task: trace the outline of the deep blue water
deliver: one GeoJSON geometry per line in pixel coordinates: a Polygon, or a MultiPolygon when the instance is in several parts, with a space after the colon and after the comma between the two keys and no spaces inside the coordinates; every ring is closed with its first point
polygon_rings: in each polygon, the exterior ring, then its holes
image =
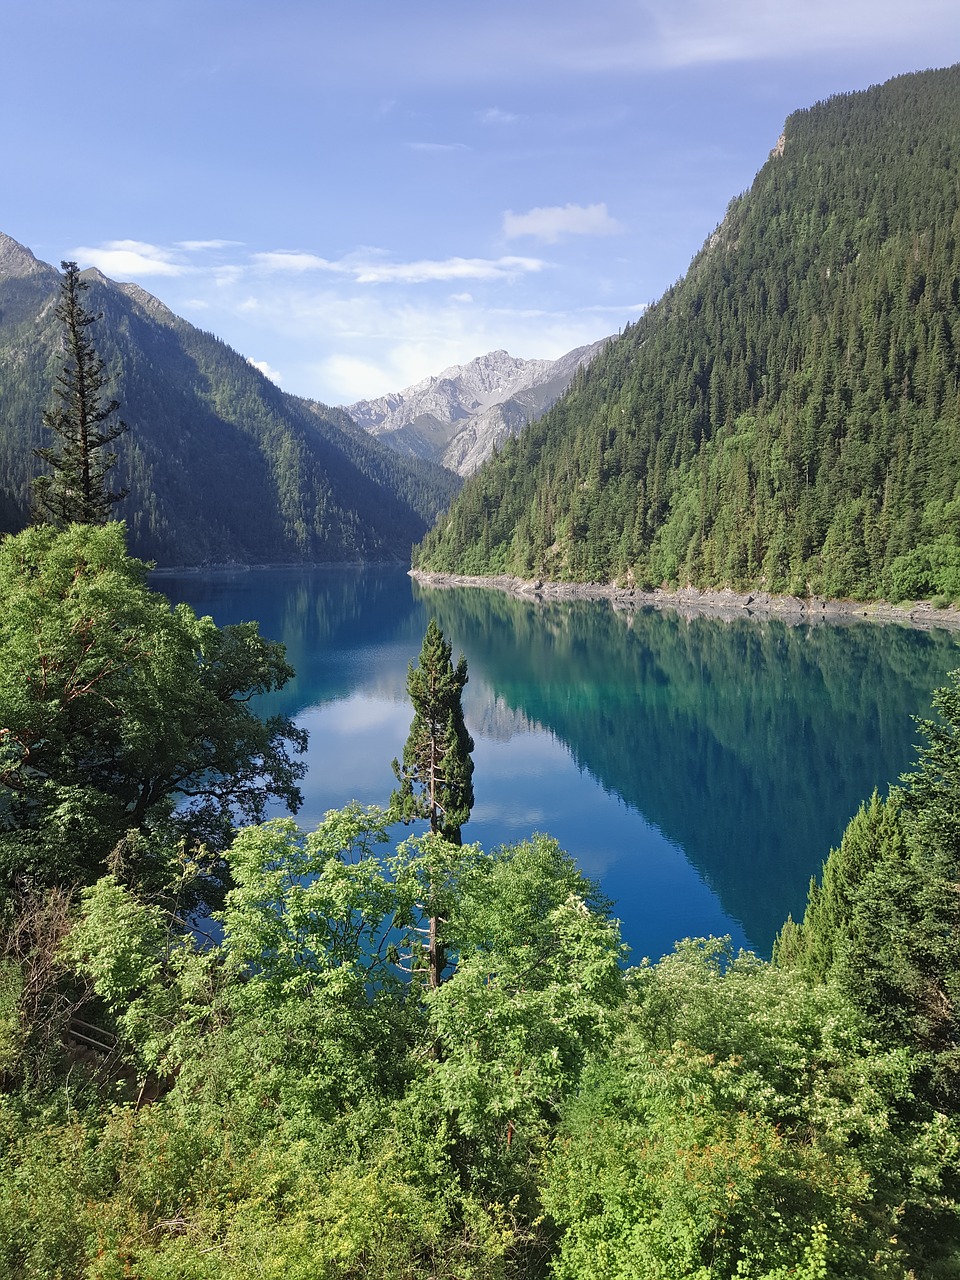
{"type": "Polygon", "coordinates": [[[416,659],[431,614],[468,663],[469,679],[463,702],[474,743],[476,808],[462,836],[490,848],[543,830],[555,836],[612,898],[634,961],[667,953],[679,937],[731,933],[735,943],[767,953],[787,913],[802,914],[809,881],[863,798],[893,782],[910,766],[920,734],[911,716],[928,713],[930,694],[960,661],[956,634],[861,622],[800,626],[778,621],[691,619],[656,610],[618,611],[607,602],[536,603],[485,590],[427,591],[398,569],[290,569],[157,575],[155,586],[223,624],[255,618],[265,636],[283,641],[298,676],[266,706],[287,713],[310,730],[309,768],[299,820],[306,827],[349,800],[385,804],[395,783],[389,762],[401,754],[412,714],[405,692],[407,663],[416,659]]]}

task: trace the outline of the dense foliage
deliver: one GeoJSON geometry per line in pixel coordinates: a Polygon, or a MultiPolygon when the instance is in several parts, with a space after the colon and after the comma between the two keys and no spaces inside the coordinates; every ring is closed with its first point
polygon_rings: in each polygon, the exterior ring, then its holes
{"type": "Polygon", "coordinates": [[[960,597],[960,410],[958,350],[960,315],[960,67],[902,77],[865,92],[840,96],[789,116],[783,137],[747,193],[735,201],[682,280],[598,356],[560,403],[478,472],[414,556],[427,569],[582,580],[764,587],[772,591],[862,597],[960,597]]]}
{"type": "Polygon", "coordinates": [[[4,621],[0,636],[0,890],[90,881],[103,872],[108,854],[148,865],[157,852],[151,838],[202,840],[213,854],[227,843],[236,822],[262,819],[269,799],[297,806],[302,768],[290,754],[304,747],[304,735],[284,716],[260,720],[249,708],[249,697],[281,687],[291,674],[280,645],[262,640],[254,623],[220,629],[182,604],[175,608],[146,585],[146,566],[126,554],[123,525],[115,522],[105,526],[35,527],[0,541],[0,594],[4,621]]]}
{"type": "Polygon", "coordinates": [[[218,629],[150,593],[116,526],[29,530],[0,542],[0,607],[10,624],[0,686],[8,879],[0,911],[0,1274],[15,1280],[362,1280],[595,1280],[947,1280],[960,1272],[960,1065],[956,1026],[960,824],[960,674],[940,693],[915,774],[855,818],[799,926],[788,921],[773,965],[718,940],[686,940],[658,964],[628,969],[610,904],[548,835],[489,851],[429,831],[395,844],[394,811],[349,805],[306,834],[288,817],[244,826],[221,851],[225,894],[211,930],[184,908],[204,895],[210,866],[196,840],[208,812],[171,814],[170,796],[137,810],[146,777],[250,814],[270,791],[295,801],[292,773],[277,772],[283,725],[254,727],[242,696],[286,677],[283,655],[248,627],[218,629]],[[432,935],[449,964],[435,970],[423,941],[432,935]]]}
{"type": "Polygon", "coordinates": [[[570,858],[544,836],[489,854],[426,836],[378,858],[386,815],[354,808],[332,814],[306,838],[286,821],[247,830],[229,853],[235,881],[224,908],[222,939],[203,950],[159,908],[107,876],[85,893],[80,917],[59,949],[60,965],[96,993],[85,1011],[117,1035],[114,1057],[85,1060],[68,1041],[41,1087],[15,1083],[38,1051],[22,1013],[15,965],[4,972],[6,1093],[0,1100],[0,1266],[16,1277],[362,1277],[517,1277],[865,1280],[956,1275],[960,1226],[953,1176],[960,1148],[956,1117],[917,1097],[925,1061],[913,1046],[877,1043],[869,1021],[836,983],[819,984],[713,942],[689,942],[655,966],[622,971],[617,931],[570,858]],[[443,874],[456,888],[446,930],[458,964],[438,989],[402,963],[416,949],[423,888],[443,874]]]}
{"type": "Polygon", "coordinates": [[[960,765],[960,671],[933,697],[939,720],[922,723],[928,742],[920,752],[918,768],[884,799],[875,794],[850,823],[841,842],[825,862],[821,884],[812,883],[806,913],[800,926],[788,921],[777,942],[776,955],[781,966],[795,968],[817,981],[835,980],[868,1018],[874,1037],[889,1044],[909,1044],[924,1056],[926,1093],[945,1111],[960,1108],[960,765]]]}
{"type": "MultiPolygon", "coordinates": [[[[82,272],[90,311],[101,316],[95,343],[107,378],[133,430],[117,442],[116,487],[130,489],[123,510],[132,551],[161,564],[309,562],[406,561],[410,549],[459,488],[459,478],[432,464],[400,457],[356,427],[343,413],[285,394],[233,349],[177,317],[137,286],[114,284],[95,272],[82,272]]],[[[60,324],[53,311],[63,278],[16,246],[21,267],[0,275],[0,531],[17,531],[27,523],[32,479],[39,466],[32,450],[50,445],[41,423],[63,361],[60,324]]]]}

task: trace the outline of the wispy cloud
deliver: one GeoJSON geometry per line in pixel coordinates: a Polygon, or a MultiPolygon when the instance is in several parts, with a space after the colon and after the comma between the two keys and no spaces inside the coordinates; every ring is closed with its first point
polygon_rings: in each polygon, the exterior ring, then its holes
{"type": "Polygon", "coordinates": [[[71,251],[72,256],[81,266],[90,265],[96,267],[109,277],[122,280],[131,277],[156,276],[181,276],[189,270],[170,249],[135,240],[112,240],[99,247],[80,246],[71,251]]]}
{"type": "MultiPolygon", "coordinates": [[[[505,347],[518,356],[553,358],[617,328],[616,307],[601,318],[585,307],[539,306],[527,293],[523,282],[563,268],[534,255],[470,256],[400,260],[383,250],[364,245],[335,259],[300,248],[226,254],[218,244],[190,251],[129,240],[109,242],[81,256],[115,278],[133,277],[160,294],[171,309],[213,331],[242,353],[257,352],[252,364],[287,389],[331,403],[350,403],[411,385],[445,367],[468,361],[483,352],[505,347]],[[150,281],[159,274],[170,276],[162,289],[150,281]]],[[[631,307],[620,312],[624,321],[631,316],[631,307]]]]}
{"type": "Polygon", "coordinates": [[[189,252],[200,252],[238,246],[243,242],[233,240],[221,239],[209,239],[205,240],[186,240],[176,242],[176,247],[189,252]]]}
{"type": "Polygon", "coordinates": [[[269,272],[297,274],[319,271],[348,276],[360,284],[416,284],[466,279],[485,280],[504,279],[542,270],[546,265],[540,258],[506,256],[494,259],[454,257],[442,260],[421,260],[409,262],[390,262],[385,255],[373,250],[366,255],[359,251],[334,262],[314,254],[291,251],[273,251],[252,255],[252,263],[269,272]]]}
{"type": "Polygon", "coordinates": [[[511,112],[503,110],[498,107],[491,107],[477,113],[477,118],[481,123],[491,125],[509,125],[515,123],[519,120],[519,116],[511,112]]]}
{"type": "Polygon", "coordinates": [[[427,153],[442,153],[467,151],[471,149],[468,145],[460,142],[452,143],[442,143],[426,141],[410,141],[405,144],[409,150],[427,153]]]}
{"type": "Polygon", "coordinates": [[[503,217],[503,233],[507,238],[530,237],[549,243],[555,243],[566,237],[575,235],[598,236],[616,234],[623,230],[621,224],[609,214],[605,202],[586,206],[568,204],[564,206],[538,207],[520,215],[508,210],[503,217]]]}
{"type": "Polygon", "coordinates": [[[203,60],[234,72],[243,68],[243,85],[316,81],[317,49],[337,51],[325,60],[323,84],[338,83],[365,93],[364,110],[380,115],[399,114],[411,88],[419,94],[435,86],[479,86],[480,102],[495,102],[506,83],[523,88],[555,77],[558,72],[586,75],[771,56],[798,57],[814,52],[839,57],[893,47],[954,49],[960,13],[954,0],[791,0],[619,0],[587,5],[580,0],[488,0],[482,5],[386,4],[340,6],[338,11],[297,0],[280,0],[265,23],[256,5],[234,6],[229,56],[225,55],[222,35],[212,22],[198,21],[191,41],[190,64],[203,60]],[[370,38],[370,12],[375,10],[377,39],[370,38]]]}
{"type": "Polygon", "coordinates": [[[913,61],[925,55],[951,62],[960,30],[960,10],[953,0],[858,0],[794,0],[789,5],[776,0],[604,0],[603,4],[585,5],[579,0],[528,1],[518,6],[514,0],[490,0],[472,11],[448,5],[449,18],[439,20],[433,9],[411,17],[411,5],[398,9],[393,28],[374,54],[378,84],[476,83],[491,93],[507,73],[530,84],[560,74],[589,77],[777,58],[794,60],[820,54],[837,58],[910,48],[913,61]],[[470,59],[463,59],[462,49],[470,48],[470,59]],[[397,57],[397,45],[404,47],[405,56],[397,57]]]}
{"type": "Polygon", "coordinates": [[[914,0],[907,14],[901,0],[801,0],[789,5],[770,0],[641,0],[631,17],[626,16],[618,38],[612,39],[598,27],[586,32],[574,59],[579,70],[589,72],[668,68],[804,56],[820,52],[834,55],[902,45],[905,38],[920,39],[939,28],[946,36],[958,29],[958,12],[954,0],[914,0]]]}
{"type": "MultiPolygon", "coordinates": [[[[221,287],[235,286],[243,277],[272,276],[298,277],[316,273],[346,277],[360,284],[418,284],[464,280],[492,281],[510,279],[544,270],[548,264],[538,257],[509,255],[493,258],[454,256],[444,259],[423,259],[395,262],[386,251],[362,247],[334,261],[309,251],[281,249],[257,252],[233,262],[212,261],[186,264],[176,250],[189,243],[195,252],[217,249],[237,242],[221,241],[179,242],[174,249],[134,240],[115,240],[96,247],[81,247],[72,251],[82,265],[93,265],[112,278],[159,276],[205,276],[221,287]]],[[[243,305],[254,306],[252,299],[243,305]]]]}
{"type": "Polygon", "coordinates": [[[314,271],[334,271],[338,269],[335,264],[315,254],[295,251],[277,250],[252,254],[251,260],[255,265],[270,271],[299,274],[314,271]]]}
{"type": "Polygon", "coordinates": [[[583,314],[588,314],[622,316],[629,314],[642,315],[652,304],[648,302],[635,302],[626,304],[619,303],[587,305],[578,309],[583,314]]]}
{"type": "Polygon", "coordinates": [[[526,257],[507,256],[495,259],[453,257],[446,260],[372,264],[354,270],[357,283],[379,283],[396,282],[408,284],[465,279],[484,280],[504,279],[542,270],[547,264],[540,259],[526,257]]]}

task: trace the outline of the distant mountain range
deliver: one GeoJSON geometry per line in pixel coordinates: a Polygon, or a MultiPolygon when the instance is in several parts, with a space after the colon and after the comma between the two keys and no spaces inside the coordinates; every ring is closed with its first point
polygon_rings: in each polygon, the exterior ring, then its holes
{"type": "MultiPolygon", "coordinates": [[[[130,431],[117,442],[116,482],[131,491],[116,511],[127,523],[131,550],[160,564],[408,561],[410,548],[448,504],[461,484],[457,476],[422,458],[401,456],[355,425],[345,412],[284,393],[227,344],[187,323],[137,285],[116,283],[89,269],[85,306],[103,316],[90,333],[130,431]]],[[[13,239],[0,233],[0,532],[19,530],[29,517],[31,479],[40,465],[32,450],[47,442],[41,423],[63,363],[62,331],[55,314],[62,276],[13,239]]]]}
{"type": "Polygon", "coordinates": [[[579,369],[589,364],[608,342],[609,338],[573,350],[556,361],[517,358],[500,349],[461,365],[455,365],[404,390],[372,400],[362,400],[346,407],[347,414],[362,427],[402,455],[437,462],[463,476],[471,474],[505,441],[552,406],[566,390],[579,369]]]}

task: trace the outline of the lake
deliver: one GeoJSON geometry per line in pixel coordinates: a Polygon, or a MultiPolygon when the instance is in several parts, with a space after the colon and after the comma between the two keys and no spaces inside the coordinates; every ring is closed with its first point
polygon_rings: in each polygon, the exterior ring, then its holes
{"type": "Polygon", "coordinates": [[[895,780],[911,764],[920,734],[911,716],[928,714],[930,694],[960,662],[956,633],[853,621],[799,625],[781,620],[683,618],[669,611],[616,609],[607,601],[536,602],[490,590],[421,588],[399,568],[370,567],[356,570],[293,568],[156,575],[154,586],[222,625],[255,618],[264,636],[284,641],[297,678],[262,704],[265,711],[283,711],[311,732],[300,824],[307,828],[350,800],[385,805],[395,784],[390,761],[401,754],[413,714],[405,692],[407,663],[416,660],[431,615],[469,665],[464,704],[467,726],[475,741],[475,806],[462,838],[491,848],[542,831],[554,835],[611,897],[633,960],[665,954],[679,937],[725,934],[766,956],[787,913],[802,915],[808,884],[862,800],[895,780]]]}

